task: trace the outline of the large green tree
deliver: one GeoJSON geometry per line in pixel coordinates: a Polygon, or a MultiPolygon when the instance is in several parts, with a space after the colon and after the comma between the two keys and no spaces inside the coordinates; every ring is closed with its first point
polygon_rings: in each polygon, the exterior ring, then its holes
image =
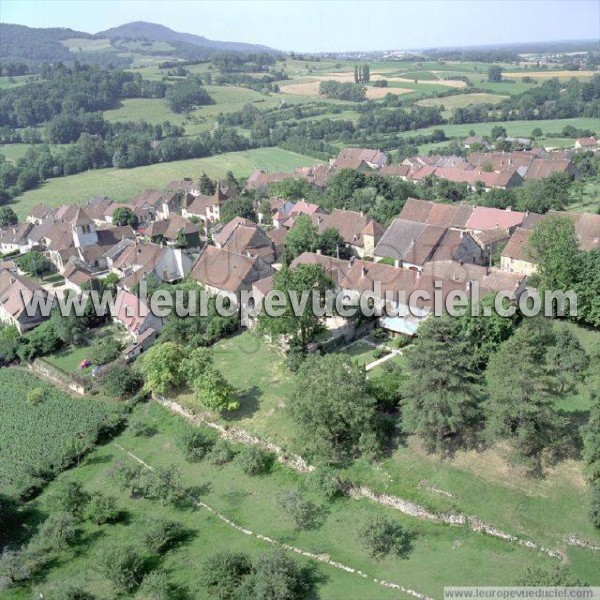
{"type": "Polygon", "coordinates": [[[181,367],[186,354],[184,348],[175,342],[166,342],[153,345],[139,360],[141,369],[145,377],[145,387],[149,392],[166,393],[171,389],[180,385],[184,382],[184,375],[182,372],[181,367]]]}
{"type": "Polygon", "coordinates": [[[311,356],[301,366],[297,374],[294,389],[286,407],[297,427],[297,439],[303,453],[320,462],[333,462],[344,461],[359,455],[364,451],[373,451],[377,445],[373,435],[377,424],[374,398],[369,395],[364,370],[343,355],[330,354],[323,356],[311,356]]]}
{"type": "Polygon", "coordinates": [[[405,431],[419,435],[429,452],[443,452],[472,432],[473,427],[480,421],[480,404],[482,392],[477,373],[474,367],[473,350],[461,335],[456,322],[449,316],[430,318],[420,326],[418,336],[410,352],[406,353],[409,377],[404,388],[402,407],[403,424],[405,431]]]}
{"type": "Polygon", "coordinates": [[[318,297],[320,301],[324,300],[327,290],[333,290],[335,285],[321,265],[302,264],[293,269],[285,268],[275,274],[273,288],[282,292],[285,303],[281,316],[270,316],[263,310],[259,318],[259,326],[260,330],[275,336],[284,336],[291,345],[295,345],[305,348],[323,328],[324,317],[317,316],[313,308],[313,295],[318,297]],[[302,302],[302,295],[305,291],[308,295],[304,306],[302,302]]]}
{"type": "Polygon", "coordinates": [[[319,246],[319,237],[316,226],[312,222],[308,215],[299,215],[295,220],[294,225],[290,230],[285,239],[284,255],[283,261],[288,264],[295,258],[305,252],[315,252],[319,246]]]}
{"type": "Polygon", "coordinates": [[[539,347],[537,332],[531,330],[538,324],[530,325],[527,321],[511,338],[503,343],[499,349],[491,358],[486,372],[489,398],[486,405],[487,433],[491,439],[507,439],[512,445],[514,458],[536,472],[541,471],[543,452],[559,442],[564,431],[565,421],[557,412],[554,406],[555,402],[556,378],[546,370],[546,346],[539,347]]]}

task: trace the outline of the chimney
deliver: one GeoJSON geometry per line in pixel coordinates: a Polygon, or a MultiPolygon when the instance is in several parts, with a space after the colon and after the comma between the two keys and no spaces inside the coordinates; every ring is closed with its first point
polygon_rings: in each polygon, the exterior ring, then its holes
{"type": "Polygon", "coordinates": [[[320,255],[322,254],[322,250],[319,248],[316,250],[316,254],[320,255]]]}
{"type": "Polygon", "coordinates": [[[466,287],[465,285],[467,291],[469,291],[471,289],[471,285],[472,283],[469,279],[466,283],[466,287]]]}
{"type": "Polygon", "coordinates": [[[363,265],[361,268],[361,278],[362,278],[366,277],[367,271],[366,267],[363,265]]]}
{"type": "Polygon", "coordinates": [[[507,206],[505,210],[508,212],[511,212],[512,210],[512,206],[507,206]]]}

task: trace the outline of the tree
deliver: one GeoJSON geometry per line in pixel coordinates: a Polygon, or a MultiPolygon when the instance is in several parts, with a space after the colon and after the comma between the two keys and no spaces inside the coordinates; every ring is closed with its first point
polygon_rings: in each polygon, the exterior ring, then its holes
{"type": "Polygon", "coordinates": [[[120,207],[115,210],[113,214],[112,221],[113,225],[118,226],[122,226],[129,225],[133,228],[137,227],[139,223],[138,218],[130,207],[120,207]]]}
{"type": "Polygon", "coordinates": [[[373,437],[377,424],[375,408],[375,399],[369,395],[364,370],[343,355],[329,354],[322,357],[310,356],[301,366],[297,374],[294,388],[287,408],[297,428],[297,438],[302,446],[302,452],[322,462],[335,462],[348,460],[368,451],[374,450],[377,444],[373,437]]]}
{"type": "Polygon", "coordinates": [[[106,393],[110,396],[118,398],[127,398],[137,393],[143,384],[143,379],[140,374],[133,370],[128,366],[124,364],[114,364],[103,377],[101,381],[106,393]]]}
{"type": "Polygon", "coordinates": [[[289,490],[280,494],[278,502],[281,509],[292,519],[297,530],[309,529],[315,526],[319,513],[319,509],[315,504],[308,500],[297,490],[289,490]]]}
{"type": "Polygon", "coordinates": [[[554,378],[545,369],[547,346],[539,346],[539,333],[531,329],[537,325],[526,322],[513,336],[502,344],[498,350],[490,359],[486,373],[489,398],[486,403],[487,433],[491,439],[506,439],[512,442],[514,458],[530,467],[534,472],[540,472],[542,465],[542,455],[545,450],[560,444],[565,423],[565,419],[559,415],[554,407],[555,400],[553,391],[556,387],[554,378]]]}
{"type": "Polygon", "coordinates": [[[317,227],[313,225],[309,216],[301,214],[295,220],[294,225],[290,230],[285,239],[284,260],[288,265],[295,258],[304,252],[315,252],[319,245],[319,237],[317,231],[317,227]]]}
{"type": "Polygon", "coordinates": [[[205,561],[200,571],[199,581],[207,589],[209,597],[218,600],[234,600],[237,589],[241,586],[243,581],[252,571],[252,565],[250,560],[245,554],[228,551],[224,551],[213,554],[205,561]]]}
{"type": "Polygon", "coordinates": [[[273,288],[281,292],[285,301],[281,316],[271,316],[264,311],[259,316],[259,330],[263,331],[276,336],[284,336],[292,345],[296,344],[304,350],[317,334],[323,330],[324,317],[316,315],[313,309],[313,298],[318,299],[322,306],[327,292],[332,291],[335,285],[322,266],[311,264],[302,264],[293,269],[285,268],[276,273],[273,283],[273,288]],[[301,303],[303,293],[307,295],[305,305],[301,303]]]}
{"type": "Polygon", "coordinates": [[[145,387],[148,391],[163,394],[167,393],[170,389],[178,387],[184,382],[184,375],[181,371],[181,366],[186,354],[184,348],[178,344],[173,342],[165,342],[153,345],[140,359],[140,363],[141,369],[145,377],[145,387]]]}
{"type": "Polygon", "coordinates": [[[541,286],[542,291],[572,290],[578,276],[579,259],[578,240],[573,221],[567,218],[552,216],[536,224],[529,239],[529,253],[532,259],[536,261],[538,265],[537,271],[541,281],[541,286]]]}
{"type": "Polygon", "coordinates": [[[507,136],[507,132],[505,127],[497,125],[496,125],[492,127],[490,136],[493,141],[497,141],[499,137],[505,137],[507,136]]]}
{"type": "Polygon", "coordinates": [[[358,530],[358,539],[369,552],[372,557],[378,559],[392,553],[403,558],[407,558],[412,548],[412,535],[408,532],[396,521],[382,514],[378,514],[369,518],[358,530]]]}
{"type": "Polygon", "coordinates": [[[121,345],[118,340],[117,340],[111,336],[108,336],[101,339],[92,345],[89,350],[89,357],[93,364],[100,365],[104,365],[113,361],[120,356],[121,349],[121,345]]]}
{"type": "Polygon", "coordinates": [[[216,189],[216,184],[204,171],[199,180],[199,190],[201,195],[210,196],[214,194],[216,189]]]}
{"type": "Polygon", "coordinates": [[[502,68],[497,65],[491,65],[488,70],[488,82],[502,82],[502,68]]]}
{"type": "MultiPolygon", "coordinates": [[[[61,314],[57,306],[53,311],[51,319],[53,323],[55,332],[59,339],[65,344],[78,346],[84,344],[89,337],[88,322],[86,316],[78,316],[74,311],[70,312],[66,315],[61,314]]],[[[73,290],[71,293],[76,294],[73,290]]]]}
{"type": "Polygon", "coordinates": [[[51,273],[55,271],[54,265],[42,254],[36,251],[32,251],[17,258],[16,261],[21,270],[34,276],[43,276],[44,274],[51,273]]]}
{"type": "Polygon", "coordinates": [[[322,254],[329,256],[345,259],[349,258],[351,254],[350,250],[347,247],[344,240],[339,231],[336,228],[330,227],[323,231],[320,237],[319,247],[322,254]]]}
{"type": "Polygon", "coordinates": [[[32,543],[37,548],[44,551],[52,551],[59,552],[65,549],[74,542],[77,536],[76,520],[72,513],[64,512],[57,512],[50,515],[42,524],[32,543]]]}
{"type": "Polygon", "coordinates": [[[121,515],[121,511],[118,507],[116,497],[105,495],[99,492],[95,492],[91,496],[86,506],[85,512],[88,519],[97,525],[102,525],[108,523],[112,523],[118,520],[121,515]]]}
{"type": "Polygon", "coordinates": [[[543,132],[541,128],[537,127],[533,129],[532,134],[531,134],[533,138],[539,138],[543,136],[543,132]]]}
{"type": "Polygon", "coordinates": [[[214,444],[213,440],[205,435],[203,431],[194,426],[184,427],[184,429],[177,439],[177,444],[184,454],[186,459],[191,462],[197,462],[203,459],[208,452],[210,451],[214,444]]]}
{"type": "Polygon", "coordinates": [[[566,386],[569,381],[573,381],[581,380],[584,372],[587,368],[589,364],[589,357],[572,331],[565,328],[559,328],[555,336],[556,342],[554,346],[548,350],[548,357],[551,368],[555,371],[560,384],[560,393],[564,391],[566,386]]]}
{"type": "Polygon", "coordinates": [[[244,447],[237,455],[235,458],[235,462],[242,470],[246,474],[252,476],[260,475],[268,473],[273,462],[273,456],[270,454],[262,451],[254,445],[244,447]]]}
{"type": "Polygon", "coordinates": [[[40,594],[40,598],[42,597],[48,600],[96,600],[96,596],[80,588],[67,584],[61,584],[59,583],[49,588],[45,586],[43,590],[43,594],[40,594]]]}
{"type": "Polygon", "coordinates": [[[144,555],[136,547],[129,545],[116,545],[112,544],[105,547],[98,557],[97,563],[102,574],[113,583],[118,590],[124,593],[131,593],[137,588],[143,579],[146,568],[144,555]]]}
{"type": "Polygon", "coordinates": [[[282,549],[276,549],[264,554],[260,554],[254,566],[254,576],[251,582],[251,593],[247,596],[247,600],[301,600],[307,598],[314,584],[312,575],[307,568],[302,568],[289,556],[282,549]]]}
{"type": "Polygon", "coordinates": [[[153,469],[141,471],[141,475],[139,482],[142,493],[145,498],[157,501],[162,505],[170,503],[176,504],[184,497],[185,491],[181,482],[181,474],[179,470],[175,465],[169,466],[160,466],[153,469]]]}
{"type": "Polygon", "coordinates": [[[359,69],[358,65],[355,65],[354,68],[354,81],[356,84],[360,83],[360,78],[359,69]]]}
{"type": "Polygon", "coordinates": [[[12,225],[16,225],[18,222],[18,218],[14,210],[10,207],[0,207],[0,228],[6,227],[12,225]]]}
{"type": "Polygon", "coordinates": [[[85,512],[90,496],[83,488],[79,482],[71,481],[60,481],[55,487],[49,499],[49,505],[53,512],[58,513],[64,513],[73,515],[79,518],[85,512]]]}
{"type": "Polygon", "coordinates": [[[186,531],[184,526],[181,522],[163,519],[155,520],[148,523],[144,536],[144,543],[146,547],[150,552],[161,555],[173,548],[185,537],[186,531]]]}
{"type": "Polygon", "coordinates": [[[144,576],[142,583],[136,596],[137,600],[174,600],[180,596],[179,591],[170,583],[166,572],[162,570],[154,570],[144,576]]]}
{"type": "Polygon", "coordinates": [[[231,445],[227,440],[220,438],[214,443],[212,448],[208,453],[207,458],[209,462],[214,465],[221,466],[230,462],[235,458],[235,453],[231,445]]]}
{"type": "Polygon", "coordinates": [[[228,222],[236,217],[242,217],[255,222],[257,219],[252,199],[242,197],[240,198],[233,198],[222,204],[220,216],[222,222],[228,222]]]}
{"type": "Polygon", "coordinates": [[[233,411],[239,409],[239,401],[236,396],[235,389],[228,382],[218,370],[209,365],[200,377],[193,381],[192,386],[195,392],[196,397],[207,409],[217,412],[233,411]]]}
{"type": "Polygon", "coordinates": [[[362,83],[369,83],[370,81],[370,69],[368,64],[364,64],[362,67],[362,83]]]}
{"type": "Polygon", "coordinates": [[[421,326],[412,351],[406,354],[409,377],[403,390],[402,413],[404,430],[420,436],[429,452],[444,452],[458,439],[463,439],[471,433],[480,420],[480,407],[481,389],[478,376],[475,370],[472,350],[461,335],[456,322],[449,316],[428,318],[421,326]]]}

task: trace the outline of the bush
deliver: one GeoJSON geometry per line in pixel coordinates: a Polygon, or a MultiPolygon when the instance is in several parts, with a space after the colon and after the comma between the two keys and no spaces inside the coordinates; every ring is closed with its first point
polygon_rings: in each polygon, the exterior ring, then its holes
{"type": "Polygon", "coordinates": [[[313,503],[305,499],[299,491],[290,490],[282,493],[279,497],[278,503],[280,507],[293,521],[296,528],[300,530],[305,529],[309,529],[315,526],[319,512],[318,507],[313,503]]]}
{"type": "Polygon", "coordinates": [[[380,347],[373,350],[373,357],[376,361],[377,360],[386,356],[391,352],[389,349],[380,347]]]}
{"type": "Polygon", "coordinates": [[[307,479],[308,487],[317,494],[324,499],[330,501],[343,494],[343,485],[341,480],[337,477],[336,473],[333,469],[326,467],[320,467],[309,475],[307,479]]]}
{"type": "Polygon", "coordinates": [[[136,597],[140,600],[170,600],[180,596],[176,595],[176,591],[173,586],[169,583],[167,575],[163,570],[157,570],[149,573],[145,576],[136,597]]]}
{"type": "Polygon", "coordinates": [[[73,481],[59,481],[49,499],[49,506],[53,512],[58,512],[67,513],[78,517],[82,515],[86,509],[87,504],[91,496],[85,491],[80,483],[73,481]]]}
{"type": "Polygon", "coordinates": [[[185,534],[184,526],[180,522],[167,520],[160,520],[149,523],[144,538],[144,543],[148,550],[154,553],[161,555],[175,546],[181,541],[185,534]]]}
{"type": "Polygon", "coordinates": [[[111,368],[102,378],[102,383],[105,390],[108,395],[119,398],[123,397],[128,398],[137,393],[143,384],[143,377],[126,365],[122,364],[117,364],[111,368]]]}
{"type": "Polygon", "coordinates": [[[132,494],[139,490],[140,482],[142,478],[143,467],[139,464],[128,464],[120,462],[109,470],[108,474],[122,490],[129,490],[132,494]]]}
{"type": "Polygon", "coordinates": [[[37,598],[42,598],[45,600],[95,600],[96,596],[80,588],[67,584],[58,584],[49,589],[44,588],[34,595],[37,598]]]}
{"type": "Polygon", "coordinates": [[[111,362],[115,360],[120,356],[121,346],[119,342],[111,337],[106,337],[92,345],[89,350],[89,357],[93,364],[98,365],[103,365],[111,362]]]}
{"type": "Polygon", "coordinates": [[[230,443],[224,439],[218,439],[215,443],[210,451],[207,455],[207,458],[210,463],[214,465],[223,465],[232,461],[235,456],[235,453],[230,443]]]}
{"type": "Polygon", "coordinates": [[[145,420],[143,419],[134,419],[129,422],[129,427],[131,431],[135,437],[150,437],[156,433],[156,428],[145,420]]]}
{"type": "Polygon", "coordinates": [[[70,513],[63,512],[50,515],[42,524],[38,532],[32,541],[32,547],[42,549],[45,551],[62,551],[75,541],[77,533],[76,528],[76,518],[70,513]]]}
{"type": "Polygon", "coordinates": [[[588,511],[588,515],[589,519],[596,530],[600,530],[600,484],[595,482],[592,486],[592,496],[590,506],[588,511]]]}
{"type": "Polygon", "coordinates": [[[211,556],[207,559],[201,569],[199,579],[201,584],[207,589],[209,597],[218,600],[232,600],[236,595],[236,591],[241,585],[243,581],[252,571],[252,565],[249,558],[245,554],[226,551],[222,551],[211,556]]]}
{"type": "Polygon", "coordinates": [[[176,504],[187,495],[181,483],[181,474],[178,468],[174,466],[161,466],[151,470],[143,470],[138,481],[139,490],[145,498],[158,501],[163,505],[170,503],[176,504]]]}
{"type": "Polygon", "coordinates": [[[122,592],[132,592],[138,587],[143,578],[145,570],[145,559],[142,553],[136,548],[132,546],[115,546],[111,545],[104,548],[98,558],[98,566],[103,575],[112,582],[117,589],[122,592]]]}
{"type": "Polygon", "coordinates": [[[117,521],[121,517],[121,512],[118,508],[116,498],[112,496],[106,496],[101,493],[97,492],[91,496],[86,508],[86,515],[88,519],[97,525],[100,525],[117,521]]]}
{"type": "Polygon", "coordinates": [[[44,389],[40,387],[37,387],[30,390],[27,395],[27,402],[33,405],[37,404],[43,400],[44,396],[44,389]]]}
{"type": "Polygon", "coordinates": [[[369,518],[358,531],[358,537],[360,542],[366,547],[373,558],[380,558],[391,553],[395,554],[403,558],[407,558],[412,548],[412,537],[400,524],[384,515],[378,515],[369,518]]]}
{"type": "Polygon", "coordinates": [[[273,462],[273,454],[263,452],[255,446],[245,446],[235,458],[235,463],[240,467],[245,474],[252,476],[265,474],[269,472],[273,462]]]}
{"type": "Polygon", "coordinates": [[[190,462],[198,462],[204,458],[214,445],[214,441],[206,436],[202,431],[194,427],[190,426],[185,428],[179,436],[177,440],[178,447],[182,450],[186,459],[190,462]]]}

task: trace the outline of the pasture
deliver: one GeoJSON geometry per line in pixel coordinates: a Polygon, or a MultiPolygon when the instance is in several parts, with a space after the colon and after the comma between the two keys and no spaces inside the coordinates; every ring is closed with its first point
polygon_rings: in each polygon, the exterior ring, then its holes
{"type": "Polygon", "coordinates": [[[443,105],[446,110],[450,110],[456,108],[463,108],[473,104],[479,104],[483,103],[492,104],[498,104],[503,100],[509,96],[487,93],[473,93],[471,94],[459,94],[452,96],[448,96],[441,98],[431,98],[420,100],[416,103],[422,106],[438,106],[443,105]]]}
{"type": "Polygon", "coordinates": [[[172,180],[187,177],[198,177],[205,171],[210,177],[223,178],[230,169],[237,177],[247,177],[258,168],[271,172],[290,171],[298,167],[316,164],[317,160],[306,156],[276,148],[260,148],[247,151],[224,154],[205,158],[163,163],[129,169],[108,169],[92,170],[74,175],[50,179],[36,189],[26,192],[13,200],[11,205],[20,218],[24,218],[35,204],[44,203],[50,206],[87,201],[90,198],[99,194],[108,196],[115,200],[126,200],[147,189],[162,189],[172,180]]]}
{"type": "MultiPolygon", "coordinates": [[[[206,557],[216,551],[227,549],[255,554],[269,550],[269,543],[235,529],[204,509],[178,508],[143,499],[133,499],[117,487],[108,474],[117,463],[135,464],[127,451],[154,467],[174,465],[180,469],[183,484],[200,494],[201,500],[245,529],[337,561],[368,574],[366,578],[294,554],[295,559],[316,570],[318,597],[324,600],[410,598],[397,590],[391,590],[372,581],[371,577],[384,579],[430,596],[441,597],[444,584],[507,585],[528,566],[552,567],[557,560],[511,543],[474,533],[464,527],[452,527],[424,522],[366,500],[338,499],[328,503],[307,488],[305,477],[276,464],[268,475],[248,477],[234,463],[216,467],[205,460],[195,463],[187,463],[174,442],[186,425],[183,419],[152,403],[136,407],[132,417],[153,427],[156,432],[150,437],[137,437],[127,430],[112,443],[97,449],[77,468],[63,474],[60,479],[80,482],[87,491],[98,491],[115,496],[127,518],[117,524],[98,526],[85,522],[82,533],[86,540],[85,551],[66,549],[36,583],[38,590],[57,582],[68,582],[92,591],[101,599],[114,598],[114,589],[96,568],[97,557],[106,546],[126,543],[140,545],[148,523],[163,518],[181,521],[189,532],[185,541],[171,550],[160,561],[172,580],[188,588],[195,598],[206,599],[206,591],[199,585],[197,572],[206,557]],[[357,539],[357,529],[370,516],[384,513],[412,532],[411,548],[405,558],[390,556],[377,560],[370,557],[357,539]],[[279,506],[278,499],[283,492],[299,488],[317,507],[318,520],[312,528],[298,530],[279,506]]],[[[45,515],[54,484],[32,506],[45,515]]],[[[577,567],[584,562],[576,559],[571,566],[578,573],[593,574],[593,570],[577,567]]],[[[30,598],[24,588],[6,596],[12,599],[30,598]]]]}
{"type": "Polygon", "coordinates": [[[111,40],[107,38],[94,39],[80,38],[70,38],[61,41],[61,44],[66,47],[72,52],[98,52],[110,50],[116,50],[111,44],[111,40]]]}

